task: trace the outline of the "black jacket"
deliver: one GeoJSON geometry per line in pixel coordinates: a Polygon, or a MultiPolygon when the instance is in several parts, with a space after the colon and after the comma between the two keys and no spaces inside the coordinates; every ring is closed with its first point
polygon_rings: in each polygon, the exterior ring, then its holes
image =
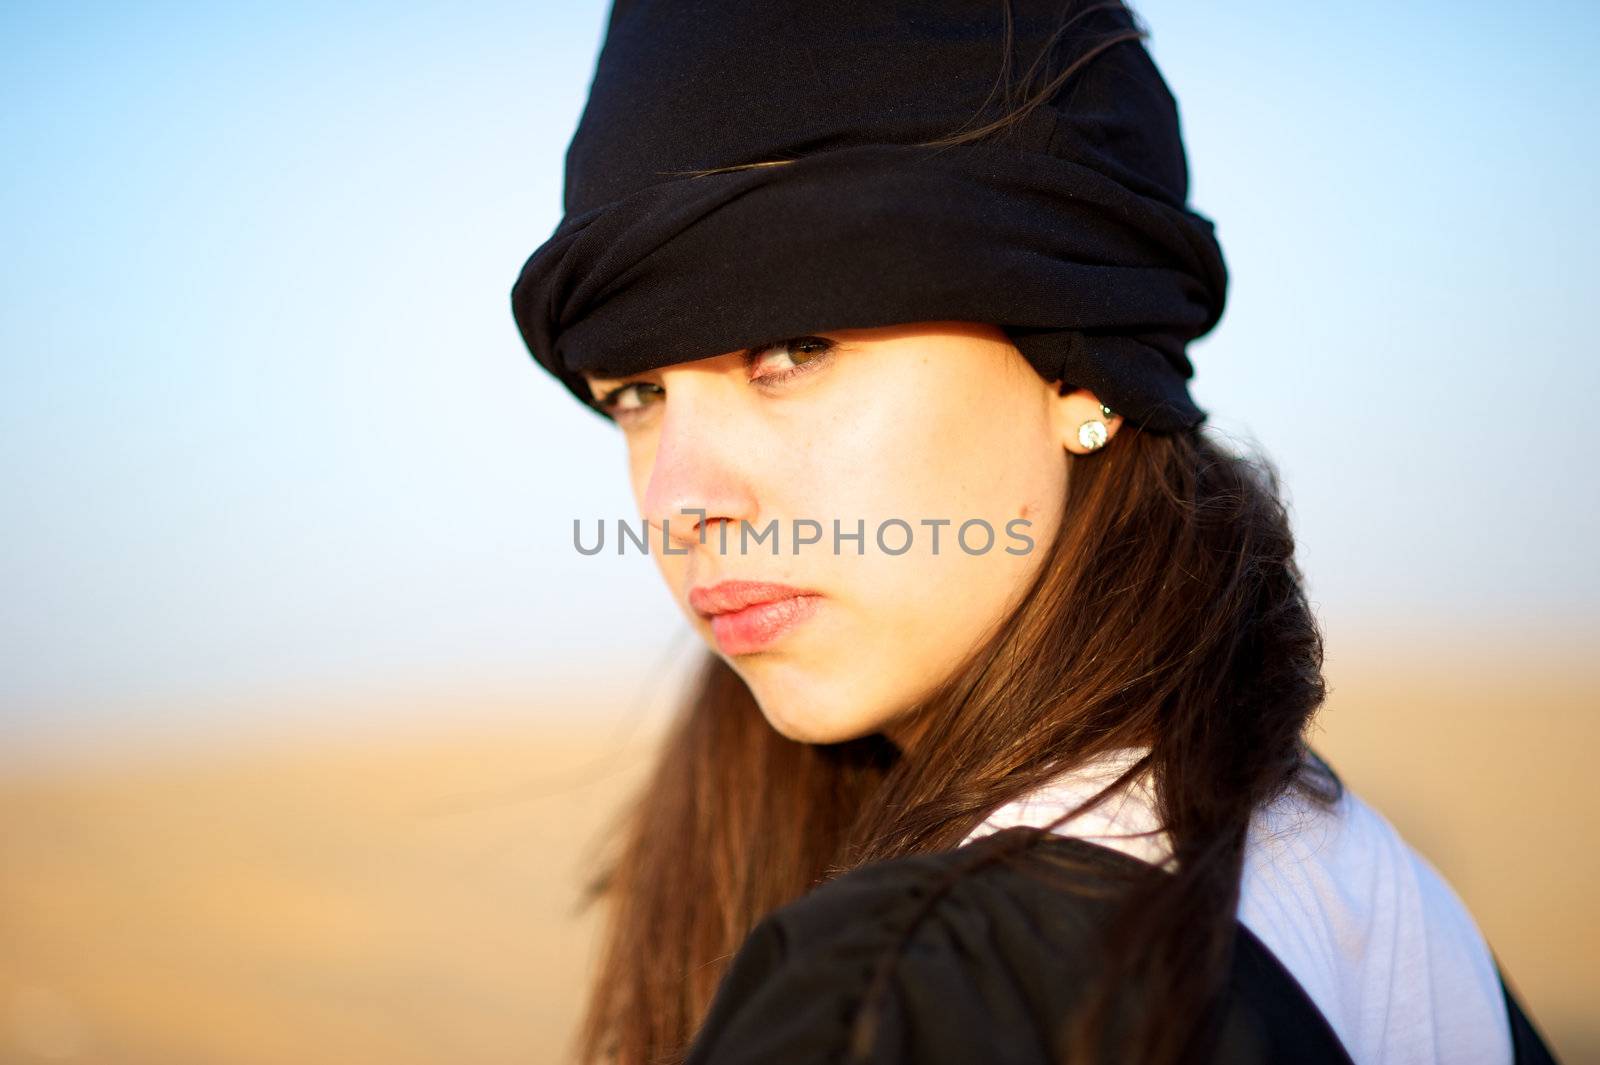
{"type": "MultiPolygon", "coordinates": [[[[1044,1065],[1052,1061],[1052,1034],[1096,974],[1092,942],[1115,900],[1112,891],[1093,896],[1052,886],[1024,867],[1056,855],[1081,866],[1069,875],[1075,885],[1105,888],[1139,859],[1080,839],[1054,835],[1014,864],[993,862],[961,875],[921,921],[914,918],[936,882],[975,847],[999,845],[1015,828],[955,850],[872,863],[844,874],[763,918],[734,958],[684,1065],[818,1065],[858,1061],[881,1065],[1044,1065]],[[870,1046],[855,1056],[850,1045],[852,1027],[883,956],[914,923],[885,973],[883,1007],[870,1046]]],[[[1217,1046],[1200,1060],[1234,1063],[1292,1062],[1301,1065],[1352,1062],[1330,1025],[1293,976],[1249,929],[1240,924],[1217,1046]]],[[[1502,978],[1516,1065],[1550,1063],[1553,1057],[1502,978]]]]}

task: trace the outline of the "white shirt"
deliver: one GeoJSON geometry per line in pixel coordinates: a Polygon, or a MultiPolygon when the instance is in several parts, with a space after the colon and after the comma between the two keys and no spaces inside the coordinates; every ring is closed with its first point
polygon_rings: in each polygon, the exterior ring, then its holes
{"type": "MultiPolygon", "coordinates": [[[[1320,1009],[1357,1065],[1419,1065],[1438,1062],[1507,1065],[1513,1061],[1509,1020],[1493,958],[1470,913],[1438,871],[1403,840],[1393,826],[1346,787],[1342,798],[1331,810],[1293,791],[1254,815],[1247,840],[1237,918],[1267,945],[1320,1009]]],[[[1151,863],[1171,867],[1170,842],[1157,821],[1148,771],[1132,785],[1054,831],[1117,849],[1151,863]]],[[[1044,825],[1104,787],[1145,752],[1129,748],[1075,771],[996,811],[963,842],[1015,825],[1044,825]]]]}

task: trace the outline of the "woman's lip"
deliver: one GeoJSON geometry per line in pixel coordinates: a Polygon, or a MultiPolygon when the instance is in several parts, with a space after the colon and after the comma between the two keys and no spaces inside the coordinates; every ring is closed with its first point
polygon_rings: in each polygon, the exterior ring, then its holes
{"type": "Polygon", "coordinates": [[[706,617],[738,611],[753,605],[815,593],[810,590],[775,582],[744,580],[724,580],[714,585],[691,588],[687,597],[689,606],[698,613],[706,617]]]}
{"type": "Polygon", "coordinates": [[[785,598],[752,605],[736,611],[713,615],[710,620],[711,628],[721,650],[728,655],[748,654],[766,649],[813,615],[821,602],[821,595],[801,594],[785,598]]]}

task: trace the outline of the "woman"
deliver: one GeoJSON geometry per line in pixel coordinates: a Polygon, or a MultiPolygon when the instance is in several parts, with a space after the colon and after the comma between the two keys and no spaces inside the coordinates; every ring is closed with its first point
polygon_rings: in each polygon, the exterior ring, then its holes
{"type": "Polygon", "coordinates": [[[621,1062],[1512,1061],[1549,1060],[1470,916],[1447,884],[1307,748],[1305,728],[1324,696],[1320,645],[1271,463],[1231,452],[1205,431],[1185,346],[1221,318],[1227,275],[1211,222],[1190,209],[1177,109],[1120,3],[748,4],[617,0],[567,167],[566,218],[526,264],[512,295],[517,324],[536,360],[625,435],[633,488],[666,584],[709,649],[703,670],[593,892],[612,904],[580,1057],[621,1062]]]}

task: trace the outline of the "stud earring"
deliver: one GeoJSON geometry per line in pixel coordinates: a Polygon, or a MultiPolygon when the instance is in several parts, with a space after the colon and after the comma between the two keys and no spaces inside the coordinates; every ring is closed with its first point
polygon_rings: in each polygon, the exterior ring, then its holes
{"type": "Polygon", "coordinates": [[[1104,445],[1108,436],[1106,424],[1099,419],[1090,419],[1080,424],[1077,435],[1080,445],[1089,451],[1095,451],[1104,445]]]}

